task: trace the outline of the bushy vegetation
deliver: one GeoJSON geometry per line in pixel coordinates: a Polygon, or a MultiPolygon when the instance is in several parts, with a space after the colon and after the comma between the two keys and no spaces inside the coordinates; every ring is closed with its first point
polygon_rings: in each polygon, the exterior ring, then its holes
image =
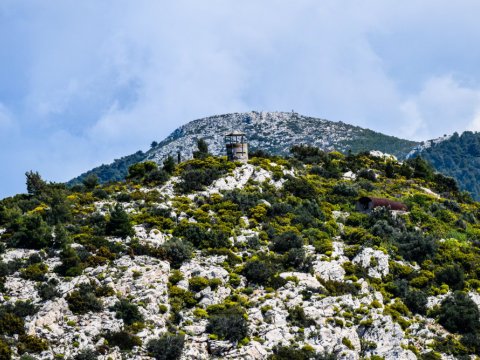
{"type": "MultiPolygon", "coordinates": [[[[362,296],[362,287],[381,292],[384,301],[352,309],[336,303],[335,314],[326,321],[340,327],[372,326],[368,313],[374,308],[407,330],[415,321],[414,314],[432,318],[455,335],[451,338],[431,340],[434,351],[456,355],[479,354],[479,313],[466,293],[480,290],[480,205],[459,192],[450,179],[438,174],[420,157],[401,163],[377,158],[365,153],[344,155],[337,152],[326,153],[310,146],[293,147],[290,158],[275,157],[260,154],[249,161],[256,171],[261,168],[270,173],[265,181],[250,179],[244,186],[209,194],[200,192],[220,177],[229,174],[239,165],[211,155],[200,143],[195,158],[177,165],[168,157],[162,167],[147,161],[131,166],[126,182],[104,185],[92,176],[74,189],[46,182],[35,171],[27,174],[28,193],[0,201],[0,254],[15,248],[36,250],[34,255],[0,261],[0,291],[9,293],[7,278],[13,276],[35,287],[41,300],[37,303],[13,302],[0,307],[0,338],[17,338],[24,344],[17,348],[28,353],[38,351],[45,342],[25,336],[25,321],[49,300],[62,296],[75,315],[104,311],[105,296],[119,296],[109,310],[125,323],[123,330],[103,334],[107,342],[96,350],[85,350],[76,357],[91,358],[117,345],[127,352],[140,344],[136,333],[154,326],[142,313],[153,306],[149,298],[135,298],[101,285],[110,267],[118,260],[146,256],[154,263],[167,261],[170,266],[164,304],[158,306],[159,316],[164,316],[169,333],[144,345],[155,359],[179,359],[184,345],[183,330],[197,320],[206,322],[211,339],[231,341],[241,347],[259,334],[248,328],[246,309],[259,305],[266,320],[270,316],[269,305],[260,305],[285,289],[302,286],[302,299],[319,301],[327,296],[362,296]],[[393,212],[383,207],[366,214],[355,211],[355,202],[361,195],[399,200],[408,206],[408,212],[393,212]],[[388,256],[389,273],[375,278],[356,257],[367,247],[388,256]],[[202,261],[211,256],[227,273],[216,279],[199,272],[181,274],[182,265],[192,259],[202,261]],[[345,281],[324,280],[316,268],[318,261],[340,261],[345,272],[345,281]],[[316,275],[322,286],[304,288],[298,273],[316,275]],[[202,296],[210,296],[210,289],[217,295],[229,294],[224,303],[206,306],[202,296]],[[427,309],[427,297],[451,293],[437,309],[427,309]],[[180,180],[164,193],[158,189],[173,175],[180,180]],[[75,277],[83,283],[64,293],[64,283],[75,277]],[[357,180],[341,179],[348,170],[357,175],[357,180]],[[85,283],[82,274],[96,274],[91,283],[85,283]],[[440,199],[425,188],[442,193],[440,199]]],[[[293,342],[303,342],[308,327],[316,325],[300,305],[287,308],[287,325],[299,330],[293,342]]],[[[316,354],[311,348],[294,345],[274,348],[271,359],[328,359],[331,354],[316,354]]],[[[7,358],[12,355],[7,341],[0,348],[7,358]]],[[[371,256],[370,267],[378,267],[377,256],[371,256]]]]}
{"type": "Polygon", "coordinates": [[[207,326],[207,332],[208,332],[217,336],[221,339],[238,342],[248,335],[248,324],[246,320],[246,315],[244,310],[238,307],[231,307],[226,309],[221,309],[212,313],[209,318],[209,322],[207,326]]]}
{"type": "Polygon", "coordinates": [[[177,360],[181,357],[184,345],[184,335],[176,335],[167,333],[156,339],[150,340],[147,345],[147,349],[150,355],[154,357],[157,360],[177,360]]]}

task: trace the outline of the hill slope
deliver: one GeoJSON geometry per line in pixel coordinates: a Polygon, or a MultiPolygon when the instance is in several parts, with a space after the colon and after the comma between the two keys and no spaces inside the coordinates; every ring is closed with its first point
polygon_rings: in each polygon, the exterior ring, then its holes
{"type": "Polygon", "coordinates": [[[273,360],[312,359],[417,359],[463,358],[480,353],[480,246],[480,204],[465,200],[449,180],[429,170],[422,161],[414,160],[401,164],[366,155],[348,156],[303,148],[294,153],[296,159],[274,158],[252,158],[248,164],[234,164],[216,156],[184,162],[169,174],[155,168],[136,166],[136,176],[127,181],[75,192],[57,184],[47,184],[37,177],[30,179],[30,194],[0,200],[0,358],[7,359],[29,353],[40,359],[269,359],[273,360]],[[355,200],[365,195],[402,201],[410,212],[400,213],[381,208],[367,215],[355,211],[355,200]]]}
{"type": "Polygon", "coordinates": [[[480,200],[480,182],[477,180],[480,179],[480,133],[469,132],[465,132],[459,136],[457,133],[451,136],[428,142],[414,151],[411,155],[418,154],[429,161],[437,170],[456,179],[461,189],[465,190],[471,193],[476,200],[480,200]]]}
{"type": "MultiPolygon", "coordinates": [[[[404,140],[340,122],[334,122],[300,115],[296,113],[274,112],[249,112],[228,114],[209,117],[193,121],[177,129],[157,146],[145,153],[143,160],[153,160],[160,164],[166,156],[172,155],[176,158],[178,152],[182,154],[182,159],[190,159],[195,148],[197,139],[203,138],[208,142],[210,152],[215,155],[221,155],[225,153],[223,135],[235,129],[246,133],[251,150],[261,149],[267,152],[278,155],[286,155],[292,145],[307,144],[326,150],[337,150],[343,152],[350,150],[355,153],[362,151],[378,150],[403,158],[417,143],[412,141],[404,140]]],[[[89,174],[96,174],[102,182],[119,180],[127,174],[125,164],[130,165],[138,161],[138,156],[129,156],[116,161],[109,165],[104,165],[87,172],[72,180],[70,184],[78,183],[89,174]]]]}

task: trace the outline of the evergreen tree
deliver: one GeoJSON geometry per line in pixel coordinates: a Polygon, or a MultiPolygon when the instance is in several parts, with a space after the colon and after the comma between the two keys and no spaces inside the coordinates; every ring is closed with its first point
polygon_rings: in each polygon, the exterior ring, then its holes
{"type": "Polygon", "coordinates": [[[193,152],[193,157],[196,159],[203,159],[209,156],[210,155],[208,151],[208,145],[206,141],[202,138],[197,140],[197,146],[198,150],[193,152]]]}
{"type": "Polygon", "coordinates": [[[108,235],[117,236],[123,238],[134,235],[134,231],[132,226],[129,220],[128,215],[120,204],[117,203],[115,207],[110,214],[110,219],[106,225],[106,234],[108,235]]]}
{"type": "Polygon", "coordinates": [[[174,159],[170,154],[165,160],[163,163],[163,170],[170,174],[171,174],[174,172],[175,168],[175,161],[174,159]]]}
{"type": "Polygon", "coordinates": [[[45,181],[43,180],[38,172],[37,172],[30,171],[25,173],[26,177],[26,181],[27,191],[29,194],[37,196],[41,194],[45,189],[47,185],[45,181]]]}

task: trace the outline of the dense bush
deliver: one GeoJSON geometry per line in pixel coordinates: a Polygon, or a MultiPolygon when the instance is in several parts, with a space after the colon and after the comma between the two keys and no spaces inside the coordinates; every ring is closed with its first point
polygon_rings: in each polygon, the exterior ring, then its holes
{"type": "Polygon", "coordinates": [[[11,349],[7,343],[1,339],[0,340],[0,359],[6,360],[10,360],[12,356],[13,353],[11,349]]]}
{"type": "Polygon", "coordinates": [[[247,279],[250,282],[261,285],[266,285],[270,283],[272,279],[276,272],[275,268],[269,261],[255,260],[251,260],[246,263],[243,272],[244,275],[247,279]]]}
{"type": "Polygon", "coordinates": [[[116,318],[123,320],[126,325],[131,325],[136,322],[143,322],[144,318],[140,311],[139,312],[138,306],[132,303],[126,299],[122,299],[113,305],[111,309],[116,312],[116,318]]]}
{"type": "Polygon", "coordinates": [[[49,346],[47,340],[39,338],[35,336],[29,335],[20,335],[18,346],[17,346],[19,354],[28,353],[39,353],[48,349],[49,346]]]}
{"type": "Polygon", "coordinates": [[[119,331],[117,332],[109,332],[104,334],[104,338],[108,341],[109,346],[118,346],[122,350],[132,350],[134,347],[143,345],[140,338],[126,331],[119,331]]]}
{"type": "Polygon", "coordinates": [[[45,275],[48,271],[48,266],[42,263],[35,263],[21,270],[21,277],[28,280],[37,281],[41,281],[45,280],[45,275]]]}
{"type": "Polygon", "coordinates": [[[304,348],[300,348],[297,346],[292,345],[288,346],[282,346],[278,345],[273,348],[273,354],[268,357],[268,360],[336,360],[337,358],[336,354],[322,353],[316,353],[313,349],[305,347],[304,348]]]}
{"type": "Polygon", "coordinates": [[[292,231],[286,231],[274,237],[272,243],[272,249],[277,252],[281,253],[285,253],[291,249],[295,249],[302,248],[303,244],[303,239],[296,233],[292,231]]]}
{"type": "Polygon", "coordinates": [[[35,249],[39,249],[50,246],[53,240],[51,229],[39,214],[33,214],[20,217],[12,225],[10,231],[14,233],[7,243],[12,247],[35,249]]]}
{"type": "Polygon", "coordinates": [[[8,335],[23,334],[25,331],[24,326],[24,322],[22,318],[13,314],[13,313],[2,310],[0,313],[0,335],[8,335]]]}
{"type": "Polygon", "coordinates": [[[198,292],[204,289],[209,286],[209,280],[206,278],[198,276],[197,276],[190,278],[188,282],[189,284],[189,289],[194,292],[198,292]]]}
{"type": "Polygon", "coordinates": [[[123,238],[130,237],[135,234],[134,230],[130,222],[128,215],[120,204],[116,204],[114,208],[110,213],[110,218],[106,224],[106,235],[117,236],[123,238]]]}
{"type": "Polygon", "coordinates": [[[81,351],[76,355],[75,355],[73,359],[76,360],[94,360],[98,359],[99,353],[96,351],[92,349],[85,349],[81,351]]]}
{"type": "Polygon", "coordinates": [[[80,284],[78,289],[73,291],[64,298],[67,300],[69,308],[73,313],[78,314],[84,314],[90,312],[98,312],[103,309],[103,305],[101,301],[97,298],[95,291],[96,289],[90,284],[80,284]]]}
{"type": "Polygon", "coordinates": [[[296,306],[292,308],[288,309],[289,316],[288,314],[287,319],[293,326],[302,327],[308,327],[316,324],[315,321],[307,317],[302,306],[296,306]]]}
{"type": "Polygon", "coordinates": [[[157,360],[176,360],[180,359],[184,347],[184,343],[185,339],[183,335],[176,335],[167,333],[156,339],[150,340],[147,345],[147,350],[151,356],[152,356],[157,360]]]}
{"type": "Polygon", "coordinates": [[[456,333],[474,333],[480,329],[480,312],[477,306],[465,292],[457,291],[443,300],[440,307],[438,320],[441,325],[445,327],[448,331],[456,333]]]}
{"type": "Polygon", "coordinates": [[[344,183],[338,183],[333,187],[332,192],[333,194],[341,196],[350,197],[356,197],[358,196],[358,192],[357,188],[351,185],[344,183]]]}
{"type": "Polygon", "coordinates": [[[424,291],[418,290],[412,290],[407,292],[403,300],[405,304],[409,309],[411,311],[418,314],[425,315],[427,310],[427,305],[428,301],[427,296],[424,291]]]}
{"type": "Polygon", "coordinates": [[[304,178],[290,177],[284,184],[284,189],[289,192],[298,197],[304,199],[308,199],[315,198],[316,194],[316,190],[311,182],[304,178]]]}
{"type": "Polygon", "coordinates": [[[172,238],[162,245],[162,249],[164,250],[166,258],[170,263],[172,267],[176,269],[180,267],[184,262],[190,259],[193,255],[193,249],[191,245],[188,241],[183,241],[177,238],[172,238]]]}
{"type": "Polygon", "coordinates": [[[406,232],[399,235],[396,240],[396,244],[399,252],[405,260],[410,261],[422,262],[424,260],[431,257],[436,253],[438,246],[436,242],[433,237],[429,236],[425,236],[420,232],[406,232]]]}
{"type": "Polygon", "coordinates": [[[221,339],[238,342],[247,336],[248,332],[248,324],[245,317],[245,313],[243,309],[236,307],[232,307],[214,314],[210,316],[206,331],[216,335],[221,339]]]}
{"type": "Polygon", "coordinates": [[[440,284],[448,284],[451,289],[456,290],[462,290],[464,286],[464,271],[459,265],[455,264],[456,265],[448,265],[439,270],[435,275],[436,281],[440,284]]]}

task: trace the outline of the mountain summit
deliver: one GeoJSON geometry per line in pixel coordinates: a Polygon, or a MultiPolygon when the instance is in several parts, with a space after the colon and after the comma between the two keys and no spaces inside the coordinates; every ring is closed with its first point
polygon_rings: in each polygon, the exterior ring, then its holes
{"type": "Polygon", "coordinates": [[[209,146],[209,152],[215,155],[225,154],[224,135],[228,132],[235,130],[243,131],[248,138],[249,146],[252,151],[261,150],[278,155],[287,155],[292,145],[305,144],[318,147],[323,150],[336,150],[344,152],[350,151],[355,152],[377,150],[395,155],[400,158],[404,158],[417,143],[413,141],[405,140],[341,122],[335,122],[301,115],[295,112],[259,112],[253,111],[244,113],[233,113],[208,117],[192,121],[180,127],[162,141],[145,153],[139,152],[122,158],[109,165],[103,165],[85,173],[74,179],[70,183],[79,183],[82,179],[91,174],[97,175],[101,182],[123,179],[127,173],[128,167],[133,164],[141,161],[150,160],[160,163],[169,155],[176,156],[180,153],[182,159],[190,159],[196,146],[196,141],[201,138],[205,139],[209,146]]]}

